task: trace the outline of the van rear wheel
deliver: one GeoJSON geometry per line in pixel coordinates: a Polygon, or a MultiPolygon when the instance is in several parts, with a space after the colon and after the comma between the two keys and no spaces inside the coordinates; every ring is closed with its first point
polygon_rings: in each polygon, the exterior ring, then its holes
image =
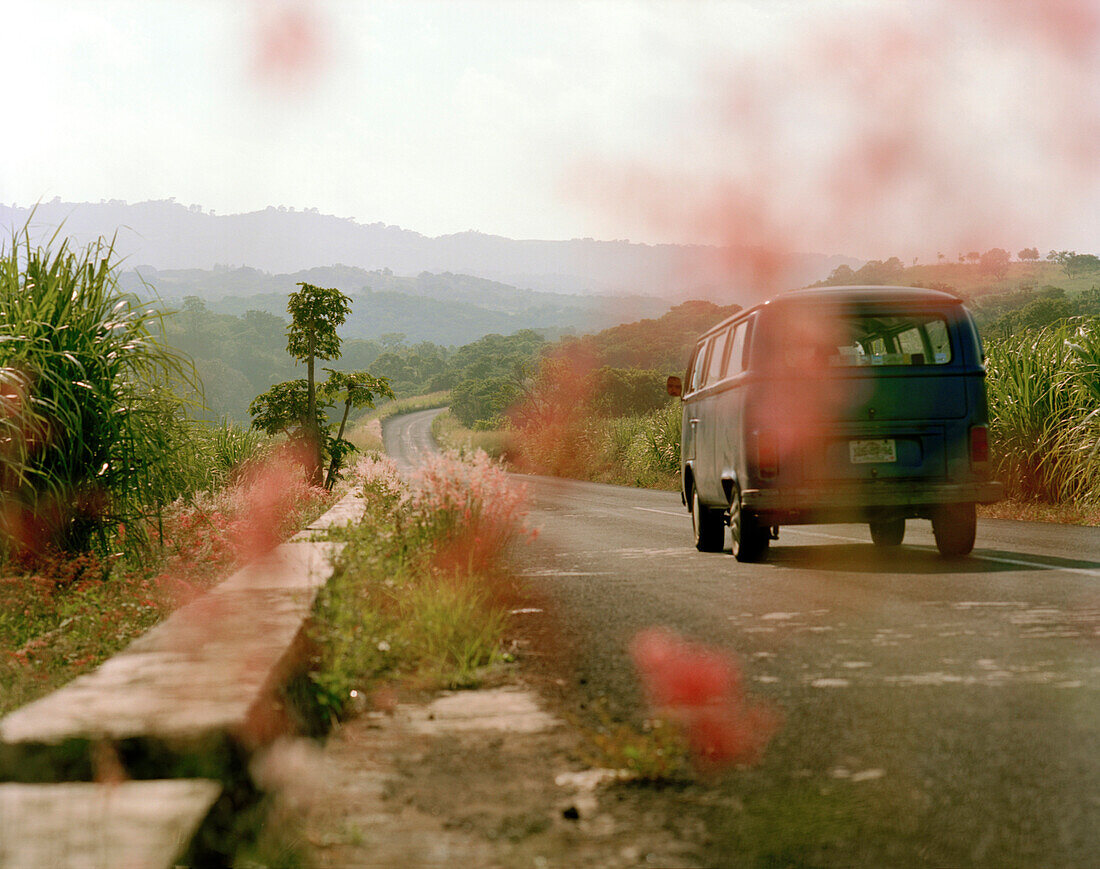
{"type": "Polygon", "coordinates": [[[722,512],[704,505],[700,501],[697,490],[693,488],[692,503],[692,521],[695,545],[699,551],[708,552],[722,552],[724,540],[724,524],[722,512]]]}
{"type": "Polygon", "coordinates": [[[741,500],[739,489],[734,487],[730,510],[731,552],[739,562],[760,562],[766,557],[770,543],[770,532],[768,527],[761,524],[755,516],[744,509],[741,500]]]}
{"type": "Polygon", "coordinates": [[[946,557],[960,557],[969,554],[974,546],[976,534],[976,505],[971,503],[940,505],[933,509],[931,518],[933,534],[940,554],[946,557]]]}
{"type": "Polygon", "coordinates": [[[877,547],[896,547],[901,544],[905,533],[905,517],[874,521],[869,523],[872,540],[877,547]]]}

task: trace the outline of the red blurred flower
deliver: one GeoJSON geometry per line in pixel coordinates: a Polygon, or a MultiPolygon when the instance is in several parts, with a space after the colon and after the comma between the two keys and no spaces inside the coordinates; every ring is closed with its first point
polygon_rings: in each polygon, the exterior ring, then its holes
{"type": "Polygon", "coordinates": [[[696,764],[704,769],[758,761],[779,723],[779,715],[768,706],[749,702],[743,691],[740,670],[732,659],[720,651],[688,642],[667,629],[653,628],[639,633],[631,643],[630,651],[650,704],[683,729],[696,764]]]}

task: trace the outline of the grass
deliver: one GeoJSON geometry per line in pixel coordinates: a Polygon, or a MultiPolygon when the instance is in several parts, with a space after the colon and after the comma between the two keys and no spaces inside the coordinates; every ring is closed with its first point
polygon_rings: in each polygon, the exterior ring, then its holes
{"type": "Polygon", "coordinates": [[[674,490],[679,488],[680,461],[681,409],[679,402],[671,402],[664,407],[645,415],[620,417],[600,420],[596,441],[598,447],[595,463],[600,469],[600,481],[647,488],[674,490]]]}
{"type": "Polygon", "coordinates": [[[591,767],[621,771],[619,780],[657,784],[692,781],[696,773],[691,764],[690,748],[681,730],[671,723],[661,719],[646,720],[640,728],[631,723],[613,720],[604,708],[596,708],[588,713],[598,721],[594,727],[576,721],[572,722],[585,737],[593,753],[585,760],[591,767]]]}
{"type": "Polygon", "coordinates": [[[176,455],[189,438],[180,403],[173,390],[193,384],[193,368],[159,341],[160,316],[119,290],[112,246],[102,240],[77,251],[65,240],[52,240],[53,249],[33,247],[26,227],[0,250],[0,390],[5,410],[0,416],[0,484],[6,507],[0,523],[11,549],[55,547],[78,553],[94,542],[105,555],[109,539],[120,525],[130,525],[129,543],[142,543],[140,522],[195,485],[190,466],[179,463],[176,455]]]}
{"type": "Polygon", "coordinates": [[[393,682],[419,689],[472,687],[480,682],[486,668],[509,659],[502,646],[509,616],[520,591],[502,559],[510,543],[524,535],[522,496],[500,468],[482,454],[461,459],[454,453],[436,459],[409,483],[400,478],[391,460],[369,456],[360,462],[366,513],[360,524],[333,532],[345,545],[334,576],[319,597],[312,634],[319,653],[312,676],[319,705],[334,719],[345,715],[369,698],[382,706],[393,682]]]}
{"type": "Polygon", "coordinates": [[[445,450],[455,450],[461,454],[483,451],[492,458],[505,460],[514,449],[513,436],[510,432],[499,429],[475,430],[466,427],[448,410],[437,416],[432,423],[432,434],[438,444],[445,450]]]}
{"type": "Polygon", "coordinates": [[[1031,501],[1021,501],[1013,499],[1007,499],[992,505],[978,505],[978,515],[982,518],[1007,519],[1011,520],[1087,526],[1100,526],[1100,504],[1053,504],[1031,501]]]}
{"type": "Polygon", "coordinates": [[[996,474],[1005,484],[1007,497],[1021,502],[1084,506],[1098,504],[1100,496],[1100,319],[1084,318],[991,342],[987,346],[991,449],[996,474]]]}
{"type": "Polygon", "coordinates": [[[679,401],[646,414],[606,417],[593,415],[559,419],[546,426],[531,426],[524,430],[505,429],[475,430],[465,428],[449,413],[441,414],[433,423],[432,433],[443,447],[460,451],[480,449],[493,456],[504,459],[516,470],[621,485],[668,490],[679,489],[679,456],[681,412],[679,401]]]}
{"type": "Polygon", "coordinates": [[[219,491],[177,500],[166,508],[162,519],[163,544],[141,559],[127,558],[120,553],[105,559],[93,553],[75,554],[55,553],[0,571],[0,716],[91,670],[150,628],[178,606],[190,600],[263,549],[283,539],[314,518],[332,498],[324,492],[306,487],[302,473],[293,474],[277,464],[255,465],[219,491]]]}

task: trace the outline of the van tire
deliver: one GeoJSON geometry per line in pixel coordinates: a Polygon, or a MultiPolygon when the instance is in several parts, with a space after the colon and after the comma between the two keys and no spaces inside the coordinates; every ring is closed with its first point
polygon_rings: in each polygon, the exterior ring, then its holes
{"type": "Polygon", "coordinates": [[[905,532],[905,517],[874,521],[869,523],[871,537],[876,547],[897,547],[902,543],[905,532]]]}
{"type": "Polygon", "coordinates": [[[939,505],[933,509],[931,517],[933,534],[940,554],[946,557],[961,557],[969,554],[974,546],[976,534],[976,505],[971,503],[939,505]]]}
{"type": "Polygon", "coordinates": [[[739,488],[734,486],[730,510],[731,552],[738,561],[750,563],[762,561],[766,557],[770,543],[770,532],[768,527],[761,524],[757,518],[742,507],[739,488]]]}
{"type": "Polygon", "coordinates": [[[697,490],[693,486],[692,495],[692,521],[695,545],[698,550],[704,552],[717,552],[722,551],[724,542],[724,524],[722,512],[718,510],[703,505],[699,498],[697,490]]]}

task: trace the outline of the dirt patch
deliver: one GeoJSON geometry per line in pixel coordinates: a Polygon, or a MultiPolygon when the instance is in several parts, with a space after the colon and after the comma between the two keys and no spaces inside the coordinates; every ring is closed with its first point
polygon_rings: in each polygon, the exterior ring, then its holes
{"type": "Polygon", "coordinates": [[[464,703],[473,713],[438,715],[430,704],[400,705],[391,715],[371,714],[347,723],[331,736],[322,757],[323,792],[306,817],[307,860],[318,866],[470,866],[535,867],[700,866],[706,838],[704,826],[687,811],[676,789],[617,783],[614,772],[593,770],[587,760],[590,751],[581,733],[538,708],[546,726],[521,731],[500,728],[499,701],[503,695],[508,713],[530,718],[536,697],[518,684],[502,689],[466,693],[464,703]],[[483,716],[485,727],[476,726],[476,717],[483,716]]]}

